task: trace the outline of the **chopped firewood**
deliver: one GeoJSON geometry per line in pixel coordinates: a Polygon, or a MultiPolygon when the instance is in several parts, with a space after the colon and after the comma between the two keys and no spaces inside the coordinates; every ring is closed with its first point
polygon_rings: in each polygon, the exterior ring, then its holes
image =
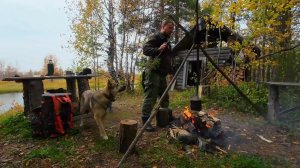
{"type": "Polygon", "coordinates": [[[215,146],[216,149],[226,154],[227,154],[227,152],[219,147],[220,146],[215,146]]]}
{"type": "Polygon", "coordinates": [[[296,145],[300,145],[300,143],[298,142],[291,142],[296,145]]]}
{"type": "Polygon", "coordinates": [[[263,140],[269,143],[272,143],[272,141],[265,138],[261,135],[259,135],[257,134],[258,137],[263,140]]]}
{"type": "Polygon", "coordinates": [[[197,114],[200,116],[202,116],[206,114],[206,112],[202,111],[201,111],[197,114]]]}
{"type": "Polygon", "coordinates": [[[231,145],[229,145],[227,149],[228,150],[232,149],[231,148],[231,145]]]}

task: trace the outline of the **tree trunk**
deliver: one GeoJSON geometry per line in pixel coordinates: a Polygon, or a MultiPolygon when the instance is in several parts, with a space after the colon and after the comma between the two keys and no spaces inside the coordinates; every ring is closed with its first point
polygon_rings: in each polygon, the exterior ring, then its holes
{"type": "Polygon", "coordinates": [[[116,81],[118,81],[118,77],[115,69],[114,62],[116,58],[116,43],[115,32],[114,17],[114,13],[113,0],[109,0],[108,8],[109,12],[108,26],[107,32],[108,30],[108,36],[109,46],[107,52],[108,57],[106,63],[107,61],[107,65],[108,71],[113,79],[116,81]]]}

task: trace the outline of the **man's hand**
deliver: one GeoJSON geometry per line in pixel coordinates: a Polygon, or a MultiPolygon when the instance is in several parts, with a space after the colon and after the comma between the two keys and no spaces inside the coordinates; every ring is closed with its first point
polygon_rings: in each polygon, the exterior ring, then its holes
{"type": "Polygon", "coordinates": [[[163,51],[167,49],[168,47],[168,46],[167,42],[163,43],[159,48],[160,51],[163,51]]]}

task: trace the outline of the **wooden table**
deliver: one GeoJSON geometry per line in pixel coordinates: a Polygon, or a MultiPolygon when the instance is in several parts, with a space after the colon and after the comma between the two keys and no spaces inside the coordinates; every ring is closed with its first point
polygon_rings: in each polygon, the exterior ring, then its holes
{"type": "Polygon", "coordinates": [[[38,107],[41,105],[42,95],[43,93],[44,95],[44,86],[42,81],[46,79],[65,79],[66,81],[67,88],[67,92],[71,93],[71,96],[72,102],[77,102],[83,92],[90,89],[88,80],[92,78],[93,77],[97,77],[94,75],[68,75],[64,76],[51,76],[29,77],[8,77],[3,79],[3,81],[9,81],[22,82],[23,86],[24,111],[25,115],[28,115],[33,109],[38,107]],[[79,98],[78,99],[77,93],[76,84],[77,80],[79,98]]]}
{"type": "Polygon", "coordinates": [[[300,85],[300,83],[279,82],[278,82],[267,82],[269,90],[268,99],[268,120],[271,121],[278,119],[278,115],[286,112],[294,110],[298,108],[300,108],[300,106],[298,105],[292,108],[287,109],[282,111],[278,111],[280,110],[279,107],[280,107],[279,102],[279,88],[282,87],[299,87],[300,85]]]}

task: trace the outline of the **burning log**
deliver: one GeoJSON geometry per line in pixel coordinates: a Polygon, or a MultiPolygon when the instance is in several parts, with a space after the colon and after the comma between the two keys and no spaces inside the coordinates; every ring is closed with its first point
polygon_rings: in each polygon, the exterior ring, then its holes
{"type": "Polygon", "coordinates": [[[207,113],[203,111],[192,111],[186,106],[183,113],[180,117],[179,124],[177,126],[171,125],[174,126],[169,129],[170,135],[172,138],[181,142],[184,144],[193,144],[197,145],[201,151],[206,151],[212,153],[219,151],[224,153],[228,153],[221,148],[226,146],[226,140],[221,127],[221,120],[215,117],[213,112],[207,113]]]}
{"type": "MultiPolygon", "coordinates": [[[[196,130],[195,131],[199,133],[202,136],[206,138],[215,138],[222,134],[221,123],[221,121],[217,118],[212,115],[214,114],[211,114],[201,111],[197,113],[193,113],[186,107],[183,113],[183,116],[184,120],[183,125],[187,125],[190,121],[191,122],[196,130]]],[[[191,130],[189,129],[188,129],[186,130],[191,130]]]]}

